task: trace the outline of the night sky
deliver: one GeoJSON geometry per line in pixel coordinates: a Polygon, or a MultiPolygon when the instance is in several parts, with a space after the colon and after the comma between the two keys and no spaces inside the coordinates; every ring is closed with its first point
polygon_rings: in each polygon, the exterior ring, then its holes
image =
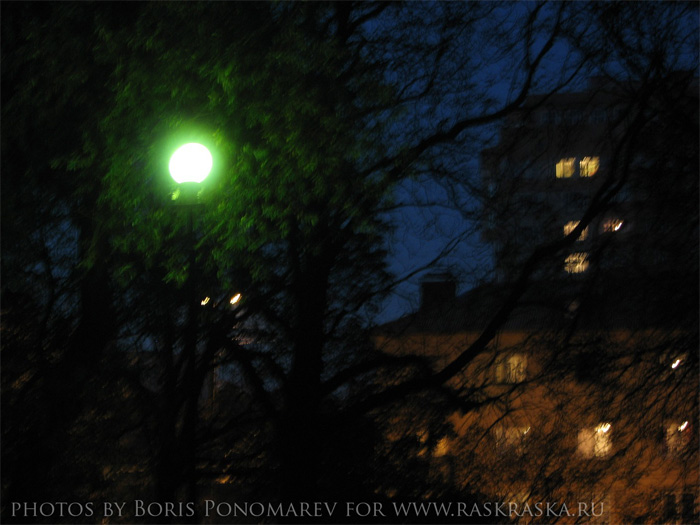
{"type": "Polygon", "coordinates": [[[697,463],[698,13],[697,3],[537,2],[2,2],[2,521],[6,523],[423,523],[568,522],[605,508],[608,522],[692,522],[697,516],[697,463]],[[185,142],[203,145],[211,154],[211,173],[200,183],[182,183],[169,176],[170,155],[185,142]],[[577,176],[555,177],[555,165],[566,159],[577,176]],[[601,168],[589,178],[580,170],[593,157],[601,168]],[[626,226],[616,237],[605,225],[613,219],[626,226]],[[574,223],[591,234],[585,240],[565,227],[574,223]],[[564,263],[573,256],[587,263],[574,269],[564,263]]]}

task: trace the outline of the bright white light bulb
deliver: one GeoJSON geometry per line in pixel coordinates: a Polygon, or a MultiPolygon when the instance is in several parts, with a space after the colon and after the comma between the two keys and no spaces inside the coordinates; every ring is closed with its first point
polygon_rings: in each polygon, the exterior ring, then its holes
{"type": "Polygon", "coordinates": [[[169,163],[169,168],[172,178],[179,184],[186,182],[201,183],[209,174],[213,164],[213,160],[211,154],[207,148],[201,144],[197,143],[189,143],[178,148],[172,156],[169,163]]]}

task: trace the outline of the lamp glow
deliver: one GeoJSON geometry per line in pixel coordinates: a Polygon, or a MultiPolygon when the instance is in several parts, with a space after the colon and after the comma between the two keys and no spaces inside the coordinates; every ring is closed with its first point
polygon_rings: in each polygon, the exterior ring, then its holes
{"type": "Polygon", "coordinates": [[[199,183],[206,179],[210,172],[213,164],[212,155],[206,147],[198,143],[189,143],[179,147],[171,157],[169,164],[169,170],[172,177],[178,184],[189,182],[199,183]]]}

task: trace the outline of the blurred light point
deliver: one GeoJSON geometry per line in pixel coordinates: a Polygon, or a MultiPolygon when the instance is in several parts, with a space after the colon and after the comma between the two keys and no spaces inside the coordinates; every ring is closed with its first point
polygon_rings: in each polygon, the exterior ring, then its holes
{"type": "Polygon", "coordinates": [[[171,157],[169,164],[169,170],[172,177],[178,184],[189,182],[199,183],[206,179],[212,168],[213,162],[212,155],[206,147],[198,143],[189,143],[182,146],[175,151],[171,157]]]}
{"type": "Polygon", "coordinates": [[[683,424],[678,427],[678,429],[680,432],[684,431],[687,427],[689,423],[687,422],[689,421],[685,421],[683,424]]]}
{"type": "Polygon", "coordinates": [[[676,359],[670,367],[674,369],[677,368],[681,362],[681,359],[676,359]]]}
{"type": "Polygon", "coordinates": [[[201,301],[201,305],[203,306],[209,303],[210,299],[210,297],[207,297],[201,301]]]}
{"type": "Polygon", "coordinates": [[[239,302],[241,298],[241,294],[240,293],[236,293],[230,300],[230,304],[233,305],[239,302]]]}

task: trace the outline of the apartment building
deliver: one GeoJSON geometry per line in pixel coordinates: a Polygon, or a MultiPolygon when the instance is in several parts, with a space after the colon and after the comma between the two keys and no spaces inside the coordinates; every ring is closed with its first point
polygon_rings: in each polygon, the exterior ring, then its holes
{"type": "Polygon", "coordinates": [[[487,197],[484,202],[483,239],[492,247],[498,281],[508,280],[535,246],[567,235],[574,230],[591,206],[596,207],[594,215],[561,259],[540,270],[540,277],[585,273],[592,264],[619,269],[644,265],[645,271],[657,273],[674,266],[678,255],[669,244],[677,236],[694,234],[694,229],[687,227],[688,211],[676,206],[681,205],[697,207],[692,197],[697,191],[697,181],[687,171],[697,171],[697,80],[679,73],[654,93],[627,91],[624,87],[597,79],[591,80],[588,90],[547,96],[532,96],[522,110],[509,116],[501,127],[498,144],[482,152],[482,172],[484,191],[487,197]],[[598,253],[611,244],[616,245],[602,256],[598,253]]]}
{"type": "Polygon", "coordinates": [[[438,431],[423,428],[418,417],[396,418],[397,432],[420,434],[429,446],[433,467],[455,485],[516,506],[511,518],[530,523],[697,523],[700,488],[698,464],[698,371],[697,80],[679,74],[654,93],[627,93],[595,78],[583,92],[531,97],[522,111],[504,121],[498,144],[482,153],[485,194],[483,238],[493,249],[495,280],[458,296],[456,280],[446,273],[425,277],[420,310],[383,326],[376,338],[376,345],[390,353],[423,355],[438,371],[461,355],[469,363],[449,383],[463,403],[438,431]],[[539,259],[521,294],[513,285],[521,277],[525,262],[543,246],[552,247],[539,259]],[[502,313],[504,320],[486,346],[481,343],[481,336],[502,313]],[[690,115],[693,126],[684,128],[678,115],[690,115]],[[549,504],[555,515],[540,511],[549,504]]]}

